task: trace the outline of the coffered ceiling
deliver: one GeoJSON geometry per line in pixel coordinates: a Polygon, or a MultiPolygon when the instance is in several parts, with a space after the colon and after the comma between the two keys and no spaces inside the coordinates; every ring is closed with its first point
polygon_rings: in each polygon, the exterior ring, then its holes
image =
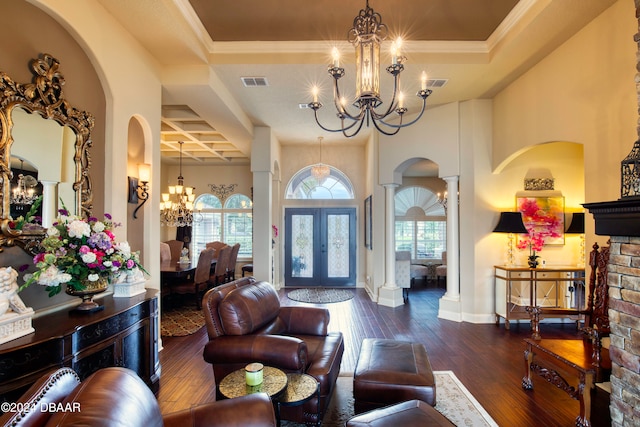
{"type": "MultiPolygon", "coordinates": [[[[282,144],[314,144],[321,135],[325,144],[363,144],[370,130],[348,140],[338,133],[323,132],[315,123],[312,110],[299,107],[311,101],[310,89],[315,83],[321,87],[322,119],[335,125],[337,120],[332,109],[330,79],[326,71],[331,47],[341,48],[346,75],[340,82],[345,92],[354,87],[353,49],[346,41],[347,33],[359,11],[365,7],[365,0],[260,0],[98,0],[161,66],[163,83],[162,134],[161,146],[163,162],[176,162],[179,155],[179,141],[183,141],[184,164],[248,164],[254,126],[267,126],[282,144]],[[246,86],[243,77],[258,84],[246,86]]],[[[435,89],[427,101],[428,106],[479,98],[490,98],[577,32],[616,0],[369,0],[369,6],[380,13],[391,38],[403,36],[406,61],[401,87],[405,93],[416,93],[423,69],[433,79],[442,79],[447,84],[435,89]]],[[[382,97],[388,100],[390,77],[383,71],[381,75],[382,97]]],[[[418,100],[407,101],[408,115],[419,110],[418,100]]],[[[383,63],[389,59],[383,54],[383,63]]]]}

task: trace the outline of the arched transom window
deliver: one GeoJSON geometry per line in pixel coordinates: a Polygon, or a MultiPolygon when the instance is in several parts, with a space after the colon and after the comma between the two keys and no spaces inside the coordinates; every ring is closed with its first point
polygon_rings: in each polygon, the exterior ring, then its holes
{"type": "Polygon", "coordinates": [[[446,249],[446,213],[436,194],[425,188],[417,186],[411,186],[400,189],[395,196],[395,238],[397,251],[409,250],[412,254],[412,259],[440,259],[442,254],[446,249]]]}
{"type": "Polygon", "coordinates": [[[329,176],[319,183],[311,174],[311,165],[302,169],[293,176],[288,185],[286,191],[285,199],[354,199],[354,194],[353,187],[347,176],[339,170],[333,167],[329,166],[330,170],[329,176]]]}

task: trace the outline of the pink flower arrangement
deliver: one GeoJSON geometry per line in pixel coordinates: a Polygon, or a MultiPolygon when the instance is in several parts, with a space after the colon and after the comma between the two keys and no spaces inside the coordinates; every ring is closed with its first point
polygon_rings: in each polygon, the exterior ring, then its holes
{"type": "Polygon", "coordinates": [[[85,281],[93,282],[105,278],[109,279],[121,272],[126,272],[138,269],[148,274],[140,264],[138,252],[132,252],[128,242],[116,242],[112,229],[118,225],[112,221],[110,214],[105,214],[105,219],[101,221],[96,218],[85,219],[70,215],[66,210],[62,209],[59,217],[51,227],[47,229],[47,236],[40,243],[42,251],[35,256],[33,261],[37,269],[33,274],[25,275],[25,282],[21,289],[35,283],[45,286],[51,297],[61,291],[63,285],[72,287],[76,290],[83,290],[85,281]]]}
{"type": "Polygon", "coordinates": [[[272,225],[273,238],[277,238],[279,233],[278,227],[276,225],[272,225]]]}
{"type": "Polygon", "coordinates": [[[540,206],[544,199],[540,199],[532,197],[519,200],[518,210],[522,212],[523,218],[528,230],[528,234],[520,238],[517,244],[518,249],[529,249],[528,264],[534,268],[537,266],[539,256],[535,253],[541,251],[547,239],[551,239],[561,237],[560,230],[564,229],[560,214],[552,209],[552,206],[540,206]]]}
{"type": "Polygon", "coordinates": [[[543,247],[544,243],[544,238],[540,234],[530,231],[527,237],[520,239],[517,244],[517,248],[522,250],[528,247],[530,253],[528,257],[528,262],[531,267],[537,266],[537,260],[539,257],[536,253],[536,251],[541,251],[543,247]]]}

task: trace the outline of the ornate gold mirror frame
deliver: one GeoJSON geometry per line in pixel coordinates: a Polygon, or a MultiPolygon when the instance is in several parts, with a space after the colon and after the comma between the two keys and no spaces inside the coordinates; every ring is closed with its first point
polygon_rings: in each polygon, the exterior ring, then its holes
{"type": "Polygon", "coordinates": [[[32,252],[37,246],[45,231],[44,229],[27,232],[11,228],[10,213],[10,183],[12,176],[10,163],[12,146],[14,142],[12,135],[12,112],[17,106],[31,113],[38,113],[42,118],[53,120],[63,126],[67,126],[72,129],[76,136],[74,156],[75,174],[73,186],[76,211],[71,213],[84,217],[90,216],[93,205],[92,183],[89,171],[91,164],[89,149],[92,145],[91,133],[95,120],[92,114],[72,107],[64,98],[62,88],[65,82],[63,75],[59,72],[59,61],[51,55],[44,53],[37,58],[30,61],[30,67],[33,74],[32,82],[24,84],[14,82],[12,78],[0,70],[0,248],[17,244],[32,252]]]}

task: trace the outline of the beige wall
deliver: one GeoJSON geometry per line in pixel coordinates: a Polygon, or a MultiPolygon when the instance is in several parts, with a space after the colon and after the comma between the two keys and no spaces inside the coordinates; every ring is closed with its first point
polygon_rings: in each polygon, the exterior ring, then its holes
{"type": "Polygon", "coordinates": [[[552,141],[568,141],[585,145],[586,202],[610,200],[619,198],[619,178],[620,162],[630,150],[636,138],[637,101],[634,80],[637,47],[633,39],[637,27],[633,0],[620,0],[572,38],[494,98],[494,143],[492,161],[495,171],[500,171],[508,161],[520,151],[534,145],[552,141]]]}

